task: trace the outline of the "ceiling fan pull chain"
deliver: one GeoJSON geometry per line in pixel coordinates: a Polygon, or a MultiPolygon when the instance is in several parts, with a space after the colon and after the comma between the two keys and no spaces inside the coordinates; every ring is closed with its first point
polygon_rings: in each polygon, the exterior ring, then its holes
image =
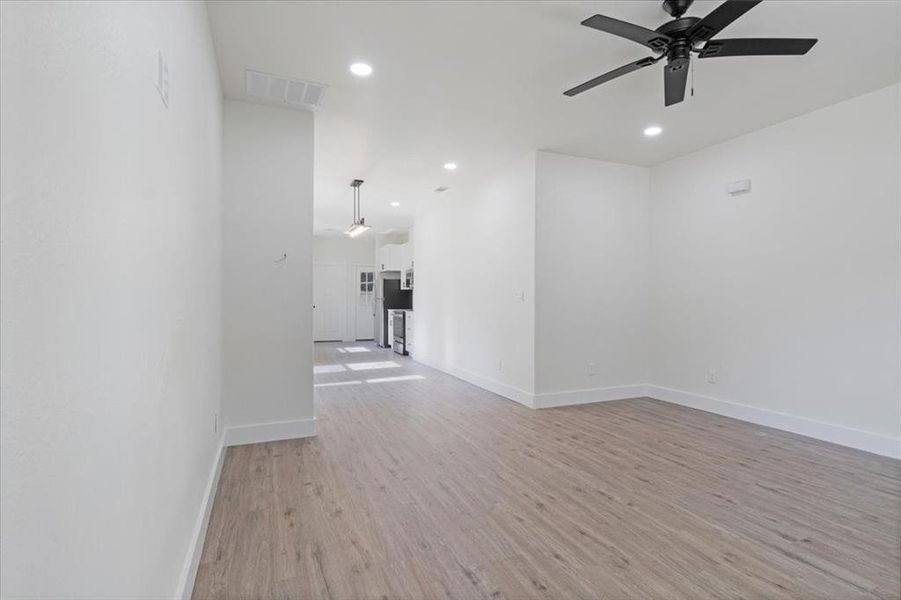
{"type": "Polygon", "coordinates": [[[691,95],[693,98],[694,94],[694,60],[692,60],[691,63],[691,95]]]}

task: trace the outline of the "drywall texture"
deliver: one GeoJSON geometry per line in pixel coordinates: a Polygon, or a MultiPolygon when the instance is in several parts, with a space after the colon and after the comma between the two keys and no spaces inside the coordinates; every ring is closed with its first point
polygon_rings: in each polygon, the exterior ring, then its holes
{"type": "Polygon", "coordinates": [[[899,183],[899,85],[894,85],[654,167],[651,172],[651,310],[650,383],[892,437],[901,434],[899,331],[901,327],[901,259],[899,183]],[[724,188],[728,182],[751,178],[751,193],[731,197],[724,188]],[[717,383],[707,383],[708,369],[716,369],[717,383]]]}
{"type": "Polygon", "coordinates": [[[214,431],[214,414],[219,411],[221,326],[220,237],[221,93],[204,3],[17,3],[0,3],[0,172],[0,303],[0,379],[2,383],[0,447],[2,481],[0,593],[4,598],[156,598],[174,596],[221,436],[214,431]],[[170,104],[166,109],[154,88],[157,50],[162,48],[169,64],[170,104]]]}
{"type": "Polygon", "coordinates": [[[549,393],[644,384],[647,380],[648,169],[539,151],[536,172],[536,393],[549,393]]]}
{"type": "Polygon", "coordinates": [[[224,112],[223,187],[223,294],[224,328],[223,405],[226,424],[231,427],[302,420],[314,418],[312,387],[312,284],[313,113],[287,110],[226,100],[224,112]]]}
{"type": "Polygon", "coordinates": [[[495,390],[504,390],[518,397],[528,397],[534,390],[534,374],[535,154],[529,154],[477,185],[454,190],[452,195],[436,200],[433,209],[416,217],[415,262],[416,266],[414,346],[417,360],[481,381],[495,390]]]}
{"type": "MultiPolygon", "coordinates": [[[[344,264],[346,271],[345,283],[346,287],[346,305],[343,340],[348,342],[356,340],[357,301],[359,293],[359,283],[356,277],[358,266],[374,268],[376,259],[375,252],[375,237],[370,232],[361,237],[353,239],[343,235],[325,235],[313,237],[313,262],[326,263],[340,263],[344,264]]],[[[370,315],[368,321],[372,322],[374,317],[370,315]]],[[[370,325],[368,329],[370,334],[372,329],[370,325]]]]}

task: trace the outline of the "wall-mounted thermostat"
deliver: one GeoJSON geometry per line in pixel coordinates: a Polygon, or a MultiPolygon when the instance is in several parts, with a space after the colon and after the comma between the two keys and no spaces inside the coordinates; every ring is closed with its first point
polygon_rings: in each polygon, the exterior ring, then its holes
{"type": "Polygon", "coordinates": [[[746,193],[750,192],[751,188],[751,180],[749,179],[742,180],[728,183],[726,186],[727,191],[730,195],[734,195],[746,193]]]}

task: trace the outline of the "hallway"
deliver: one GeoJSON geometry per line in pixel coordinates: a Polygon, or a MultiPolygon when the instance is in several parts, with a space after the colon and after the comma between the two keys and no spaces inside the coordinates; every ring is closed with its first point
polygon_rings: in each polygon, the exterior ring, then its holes
{"type": "Polygon", "coordinates": [[[898,588],[901,534],[897,501],[901,486],[897,461],[649,399],[630,400],[534,411],[370,344],[316,344],[317,437],[236,447],[228,449],[193,598],[624,598],[754,597],[887,598],[898,588]]]}

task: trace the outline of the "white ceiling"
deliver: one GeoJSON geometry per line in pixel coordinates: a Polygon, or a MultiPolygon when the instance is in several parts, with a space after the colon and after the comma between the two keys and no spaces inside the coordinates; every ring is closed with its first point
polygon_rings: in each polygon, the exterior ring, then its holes
{"type": "MultiPolygon", "coordinates": [[[[821,41],[804,57],[749,57],[694,60],[695,96],[669,108],[663,107],[662,64],[644,69],[570,99],[561,92],[594,76],[651,54],[639,45],[578,25],[585,17],[599,13],[655,28],[670,18],[660,7],[660,1],[551,2],[243,2],[209,1],[209,12],[226,98],[247,100],[244,85],[245,68],[328,84],[322,107],[316,108],[315,173],[315,230],[344,229],[352,219],[350,180],[362,177],[362,213],[377,232],[410,225],[414,212],[435,200],[437,186],[459,187],[532,150],[539,149],[648,166],[898,81],[901,68],[901,4],[897,0],[765,1],[727,28],[719,37],[816,37],[821,41]],[[374,74],[365,80],[348,73],[353,61],[372,64],[374,74]],[[646,139],[641,130],[650,123],[662,125],[664,134],[646,139]],[[450,160],[460,163],[457,172],[446,172],[441,165],[450,160]]],[[[719,3],[697,0],[687,14],[702,17],[719,3]]]]}

